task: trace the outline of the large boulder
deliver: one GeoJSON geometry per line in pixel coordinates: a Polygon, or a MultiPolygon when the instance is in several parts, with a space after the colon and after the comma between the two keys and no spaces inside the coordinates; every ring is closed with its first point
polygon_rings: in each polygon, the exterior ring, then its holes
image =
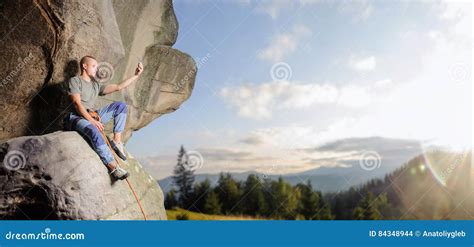
{"type": "MultiPolygon", "coordinates": [[[[160,45],[149,46],[146,52],[143,62],[148,65],[148,69],[144,71],[140,79],[125,90],[125,100],[129,106],[129,117],[127,123],[127,127],[124,134],[124,138],[129,138],[133,130],[137,130],[142,128],[158,117],[164,114],[176,111],[182,103],[190,96],[193,86],[196,71],[194,63],[188,55],[172,48],[160,45]]],[[[112,124],[109,125],[110,129],[112,129],[112,124]]]]}
{"type": "Polygon", "coordinates": [[[117,83],[132,75],[138,62],[143,61],[145,70],[140,80],[126,91],[112,94],[102,98],[98,103],[99,107],[112,101],[122,100],[129,104],[129,115],[124,136],[126,140],[131,137],[132,131],[140,129],[159,116],[176,110],[191,95],[197,69],[194,60],[188,55],[170,47],[177,41],[178,25],[171,0],[137,0],[133,1],[113,0],[8,0],[0,2],[0,38],[0,55],[1,59],[0,74],[5,75],[0,84],[0,140],[27,135],[39,135],[53,132],[61,129],[64,115],[72,109],[65,90],[65,82],[79,72],[78,60],[85,55],[94,55],[100,63],[100,78],[103,83],[117,83]]]}
{"type": "MultiPolygon", "coordinates": [[[[128,140],[133,132],[145,126],[161,115],[175,111],[189,98],[193,89],[197,68],[191,56],[170,47],[177,41],[178,25],[171,0],[136,0],[132,1],[114,0],[0,0],[0,74],[4,75],[0,82],[0,140],[0,183],[3,195],[0,200],[0,217],[11,219],[27,218],[40,219],[143,219],[142,215],[126,181],[113,182],[98,157],[81,136],[74,132],[56,132],[63,129],[63,118],[73,107],[67,95],[66,81],[79,73],[79,59],[85,55],[94,55],[99,62],[98,79],[103,83],[118,83],[133,75],[137,62],[143,62],[145,69],[139,80],[125,90],[99,98],[97,108],[118,100],[128,102],[128,116],[123,139],[128,140]]],[[[130,182],[137,192],[148,219],[166,219],[162,191],[154,180],[131,155],[123,165],[131,172],[130,182]]],[[[107,134],[111,135],[112,121],[106,128],[107,134]]]]}
{"type": "MultiPolygon", "coordinates": [[[[0,219],[82,219],[86,220],[101,219],[134,219],[139,220],[144,218],[132,192],[126,181],[116,181],[111,178],[98,156],[81,136],[75,132],[65,132],[60,131],[41,136],[19,137],[0,143],[0,185],[2,193],[0,200],[0,219]]],[[[148,219],[162,220],[166,218],[162,191],[153,178],[145,172],[140,164],[133,157],[129,156],[126,162],[121,162],[122,166],[130,172],[129,181],[136,193],[148,219]]]]}

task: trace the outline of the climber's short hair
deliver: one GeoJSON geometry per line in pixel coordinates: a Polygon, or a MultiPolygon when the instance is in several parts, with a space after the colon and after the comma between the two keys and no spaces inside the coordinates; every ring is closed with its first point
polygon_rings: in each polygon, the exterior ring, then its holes
{"type": "Polygon", "coordinates": [[[92,59],[96,60],[96,58],[92,56],[88,55],[87,55],[83,57],[82,57],[80,61],[80,69],[82,72],[83,68],[83,64],[87,64],[86,63],[88,59],[92,59]]]}

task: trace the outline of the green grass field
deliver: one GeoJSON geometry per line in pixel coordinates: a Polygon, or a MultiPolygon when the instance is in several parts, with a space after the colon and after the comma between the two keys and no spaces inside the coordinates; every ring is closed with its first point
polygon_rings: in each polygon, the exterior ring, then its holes
{"type": "Polygon", "coordinates": [[[264,218],[257,218],[248,216],[230,215],[216,215],[204,214],[197,212],[190,211],[183,209],[179,208],[175,208],[171,210],[166,210],[168,220],[177,220],[177,218],[184,217],[182,216],[186,215],[188,220],[261,220],[264,218]]]}

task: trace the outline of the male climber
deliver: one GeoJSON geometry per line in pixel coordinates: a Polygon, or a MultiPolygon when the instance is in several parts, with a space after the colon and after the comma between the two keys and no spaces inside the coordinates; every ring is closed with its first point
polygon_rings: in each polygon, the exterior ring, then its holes
{"type": "Polygon", "coordinates": [[[80,133],[83,137],[87,139],[104,164],[105,164],[114,178],[122,180],[128,177],[129,173],[125,170],[119,167],[115,160],[113,155],[101,134],[104,129],[104,125],[114,119],[113,138],[110,142],[117,155],[124,160],[126,159],[124,148],[122,141],[122,133],[125,126],[127,114],[127,105],[123,102],[114,102],[99,109],[95,109],[95,102],[99,95],[105,95],[122,90],[138,79],[143,70],[143,66],[140,62],[135,70],[134,75],[118,84],[114,84],[100,85],[95,78],[97,70],[97,62],[95,58],[91,56],[84,56],[80,61],[81,74],[71,78],[68,82],[68,92],[71,100],[74,106],[74,110],[66,116],[64,130],[74,130],[80,133]],[[100,121],[95,120],[89,113],[95,111],[100,117],[100,121]]]}

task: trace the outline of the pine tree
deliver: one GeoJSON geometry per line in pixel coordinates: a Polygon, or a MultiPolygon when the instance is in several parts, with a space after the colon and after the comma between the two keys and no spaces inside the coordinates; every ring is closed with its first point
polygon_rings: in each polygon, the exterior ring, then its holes
{"type": "Polygon", "coordinates": [[[195,177],[194,176],[194,171],[191,169],[189,169],[188,162],[188,158],[185,150],[183,146],[180,147],[178,158],[177,165],[175,166],[173,178],[174,183],[178,189],[179,195],[179,206],[183,208],[187,209],[191,206],[192,198],[192,190],[195,177]]]}
{"type": "Polygon", "coordinates": [[[270,199],[270,212],[271,210],[270,216],[273,217],[287,219],[294,219],[297,215],[297,208],[300,195],[290,184],[284,181],[282,177],[279,177],[278,181],[271,181],[271,192],[272,196],[270,199]]]}
{"type": "Polygon", "coordinates": [[[191,208],[192,211],[195,207],[199,212],[203,212],[204,210],[204,206],[208,198],[209,194],[209,192],[212,190],[210,181],[207,177],[205,180],[195,185],[193,191],[193,197],[194,205],[195,206],[191,208]]]}
{"type": "Polygon", "coordinates": [[[296,185],[296,189],[301,193],[301,197],[298,204],[298,213],[304,216],[304,218],[308,220],[312,220],[319,219],[319,197],[318,195],[312,188],[311,182],[308,180],[307,184],[301,184],[301,183],[296,185]]]}
{"type": "Polygon", "coordinates": [[[221,214],[221,204],[219,201],[218,196],[214,191],[210,191],[207,195],[203,208],[203,212],[209,214],[221,214]]]}
{"type": "Polygon", "coordinates": [[[266,208],[266,204],[265,199],[262,182],[259,177],[251,173],[247,178],[244,185],[243,192],[244,198],[243,209],[243,213],[249,215],[257,216],[265,214],[266,208]]]}
{"type": "Polygon", "coordinates": [[[215,192],[218,194],[219,200],[222,204],[222,209],[223,213],[228,214],[233,213],[231,214],[241,213],[241,205],[238,205],[242,195],[241,187],[239,183],[235,181],[229,173],[225,174],[221,173],[219,177],[218,183],[218,187],[215,188],[215,192]]]}
{"type": "Polygon", "coordinates": [[[176,196],[176,190],[173,188],[166,194],[164,203],[165,209],[171,209],[177,206],[178,206],[178,202],[176,196]]]}
{"type": "Polygon", "coordinates": [[[318,210],[319,210],[318,216],[320,220],[331,220],[335,219],[335,217],[331,212],[331,208],[329,204],[325,201],[321,192],[319,191],[315,193],[317,193],[319,200],[318,210]]]}
{"type": "Polygon", "coordinates": [[[377,198],[374,198],[373,194],[369,191],[366,196],[362,199],[359,202],[357,206],[353,211],[353,217],[354,219],[363,220],[375,220],[382,219],[382,216],[379,211],[379,202],[377,198]]]}

